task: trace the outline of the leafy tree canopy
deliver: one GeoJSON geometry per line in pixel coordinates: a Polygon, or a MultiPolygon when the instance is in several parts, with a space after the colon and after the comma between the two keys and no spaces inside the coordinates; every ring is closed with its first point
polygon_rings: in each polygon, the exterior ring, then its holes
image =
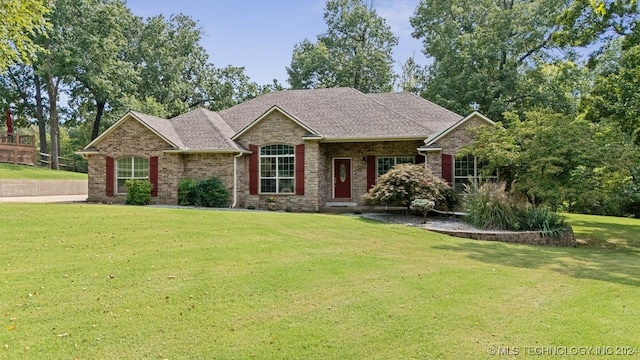
{"type": "Polygon", "coordinates": [[[355,88],[366,93],[391,91],[394,77],[392,69],[393,62],[392,49],[398,42],[398,38],[394,36],[386,22],[365,0],[329,0],[326,4],[324,18],[328,27],[327,33],[318,36],[316,44],[306,39],[294,47],[291,65],[287,69],[289,83],[293,89],[322,88],[343,86],[355,88]]]}

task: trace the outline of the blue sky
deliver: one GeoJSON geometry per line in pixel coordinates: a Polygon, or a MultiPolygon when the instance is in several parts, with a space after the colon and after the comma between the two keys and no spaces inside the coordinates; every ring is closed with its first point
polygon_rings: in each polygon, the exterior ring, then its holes
{"type": "MultiPolygon", "coordinates": [[[[127,0],[127,5],[135,15],[145,18],[160,14],[168,15],[182,13],[190,16],[197,21],[205,34],[201,42],[209,54],[209,61],[219,68],[228,65],[245,66],[245,72],[251,79],[259,84],[270,84],[274,78],[286,86],[287,75],[285,68],[290,64],[293,46],[306,38],[315,42],[317,35],[326,31],[326,25],[323,18],[325,0],[127,0]]],[[[414,55],[419,64],[424,65],[427,61],[421,51],[421,43],[411,37],[411,28],[409,20],[420,0],[375,0],[374,5],[378,13],[387,20],[395,35],[399,37],[399,43],[394,52],[396,68],[409,57],[414,55]]]]}

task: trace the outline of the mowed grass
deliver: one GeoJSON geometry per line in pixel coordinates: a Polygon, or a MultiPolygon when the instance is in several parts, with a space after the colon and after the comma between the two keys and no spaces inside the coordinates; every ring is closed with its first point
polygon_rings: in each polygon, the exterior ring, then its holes
{"type": "Polygon", "coordinates": [[[432,359],[471,359],[496,358],[489,353],[498,346],[517,347],[521,355],[531,347],[623,346],[640,347],[640,265],[637,248],[565,248],[537,247],[458,239],[405,226],[384,224],[347,216],[332,215],[200,210],[79,204],[0,204],[0,321],[0,358],[59,359],[432,359]]]}
{"type": "Polygon", "coordinates": [[[32,166],[0,163],[0,179],[23,179],[46,180],[87,180],[87,174],[71,172],[69,171],[62,171],[36,167],[32,166]]]}

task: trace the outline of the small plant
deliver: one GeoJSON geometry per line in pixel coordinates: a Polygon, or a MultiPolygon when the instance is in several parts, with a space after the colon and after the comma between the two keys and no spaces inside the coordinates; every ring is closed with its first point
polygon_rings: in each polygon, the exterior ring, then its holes
{"type": "Polygon", "coordinates": [[[291,212],[293,211],[292,207],[288,206],[285,208],[285,212],[291,212]]]}
{"type": "Polygon", "coordinates": [[[557,237],[567,230],[567,226],[564,221],[564,217],[556,213],[545,207],[530,207],[524,214],[524,222],[526,226],[526,230],[535,231],[540,231],[541,236],[557,237]]]}
{"type": "Polygon", "coordinates": [[[179,205],[184,206],[194,205],[195,201],[195,189],[197,184],[195,180],[187,178],[180,180],[178,186],[178,201],[179,205]]]}
{"type": "Polygon", "coordinates": [[[274,196],[270,196],[265,200],[267,208],[267,209],[271,211],[275,211],[277,208],[278,198],[274,196]]]}
{"type": "Polygon", "coordinates": [[[151,202],[151,192],[153,185],[149,180],[130,179],[125,182],[127,189],[127,193],[126,204],[135,205],[149,205],[151,202]]]}
{"type": "Polygon", "coordinates": [[[362,210],[360,209],[356,209],[355,211],[354,209],[354,214],[356,215],[360,215],[362,214],[362,210]]]}
{"type": "Polygon", "coordinates": [[[277,197],[273,196],[269,196],[266,200],[267,203],[277,203],[278,201],[277,197]]]}
{"type": "Polygon", "coordinates": [[[253,205],[248,205],[246,208],[249,210],[254,210],[257,208],[253,205]]]}
{"type": "Polygon", "coordinates": [[[423,223],[426,223],[426,220],[428,212],[432,210],[435,206],[435,202],[431,200],[425,199],[414,199],[411,204],[411,208],[419,211],[423,214],[424,218],[423,223]]]}
{"type": "Polygon", "coordinates": [[[435,204],[438,206],[444,206],[447,212],[455,211],[461,201],[459,193],[454,189],[449,187],[442,190],[442,199],[435,204]]]}

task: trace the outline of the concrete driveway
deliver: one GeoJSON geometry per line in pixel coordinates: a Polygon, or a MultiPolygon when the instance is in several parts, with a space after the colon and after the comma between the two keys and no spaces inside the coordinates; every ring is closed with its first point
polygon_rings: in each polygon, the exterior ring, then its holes
{"type": "Polygon", "coordinates": [[[87,199],[87,195],[66,195],[62,196],[34,196],[12,197],[0,197],[0,203],[58,203],[81,202],[86,202],[87,199]]]}

